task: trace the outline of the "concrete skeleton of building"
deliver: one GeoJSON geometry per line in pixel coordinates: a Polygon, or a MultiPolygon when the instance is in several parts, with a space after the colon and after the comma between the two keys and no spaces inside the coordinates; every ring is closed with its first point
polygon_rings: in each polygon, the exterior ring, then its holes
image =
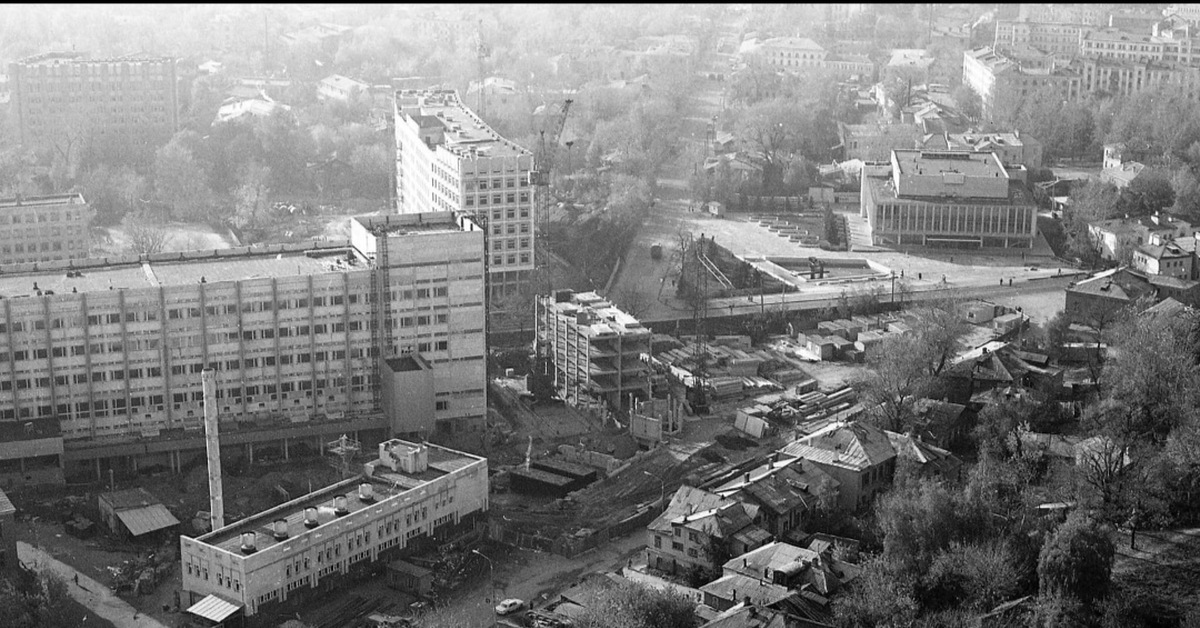
{"type": "Polygon", "coordinates": [[[1037,232],[1037,207],[1026,187],[1012,178],[996,154],[988,152],[896,150],[891,155],[890,169],[864,168],[861,184],[860,215],[866,220],[873,242],[877,244],[974,248],[979,247],[1032,248],[1037,232]]]}
{"type": "Polygon", "coordinates": [[[247,617],[258,614],[263,608],[299,599],[333,588],[380,562],[405,556],[434,539],[443,539],[454,531],[468,529],[486,513],[489,504],[487,459],[431,444],[393,439],[378,443],[379,458],[364,464],[362,473],[196,538],[180,537],[182,584],[192,615],[215,619],[207,614],[214,607],[225,609],[227,618],[238,612],[247,617]]]}
{"type": "Polygon", "coordinates": [[[92,211],[79,193],[46,196],[0,199],[0,264],[76,259],[88,256],[92,211]]]}
{"type": "Polygon", "coordinates": [[[641,354],[649,354],[652,333],[633,317],[620,310],[593,292],[575,293],[568,290],[560,290],[549,296],[538,296],[536,304],[536,342],[548,348],[554,368],[554,385],[564,399],[578,404],[588,397],[603,400],[611,407],[628,407],[630,395],[641,399],[649,396],[648,366],[640,358],[641,354]]]}
{"type": "Polygon", "coordinates": [[[51,52],[23,59],[8,65],[14,101],[13,107],[22,144],[36,150],[104,150],[106,155],[147,163],[152,160],[156,149],[167,143],[178,128],[179,103],[175,60],[170,58],[133,56],[109,59],[89,59],[85,53],[51,52]]]}
{"type": "Polygon", "coordinates": [[[497,134],[460,101],[457,92],[450,90],[400,90],[395,97],[396,174],[397,210],[402,214],[436,211],[467,212],[487,228],[489,292],[492,299],[517,290],[530,279],[535,266],[534,251],[534,189],[532,184],[533,156],[529,151],[497,134]]]}
{"type": "Polygon", "coordinates": [[[59,464],[67,476],[102,477],[103,467],[136,470],[138,465],[157,464],[178,471],[189,458],[203,455],[201,369],[216,368],[221,416],[229,437],[252,462],[255,444],[277,448],[287,457],[289,444],[316,445],[345,432],[384,435],[482,429],[485,411],[483,230],[466,217],[444,212],[352,220],[351,240],[5,266],[0,282],[0,424],[26,425],[28,436],[13,430],[23,446],[2,448],[4,469],[35,474],[29,467],[59,464]]]}

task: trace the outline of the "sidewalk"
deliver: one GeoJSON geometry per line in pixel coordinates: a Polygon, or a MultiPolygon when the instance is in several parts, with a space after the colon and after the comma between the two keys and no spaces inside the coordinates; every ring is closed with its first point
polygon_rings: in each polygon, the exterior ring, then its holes
{"type": "Polygon", "coordinates": [[[76,600],[103,618],[122,628],[167,628],[163,624],[151,617],[136,611],[133,607],[118,597],[108,588],[86,575],[78,572],[73,568],[55,559],[43,551],[24,542],[17,542],[18,558],[29,567],[36,565],[61,577],[66,584],[70,595],[76,600]],[[78,575],[78,585],[74,582],[78,575]]]}

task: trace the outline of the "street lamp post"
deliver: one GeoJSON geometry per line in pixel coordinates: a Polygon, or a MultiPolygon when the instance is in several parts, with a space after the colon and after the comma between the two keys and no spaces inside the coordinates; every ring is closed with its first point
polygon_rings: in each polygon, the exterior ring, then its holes
{"type": "Polygon", "coordinates": [[[494,607],[496,604],[494,572],[494,565],[492,560],[488,557],[480,552],[476,549],[472,549],[471,552],[478,555],[486,560],[489,565],[489,584],[491,592],[491,603],[493,607],[493,613],[495,613],[494,607]]]}
{"type": "Polygon", "coordinates": [[[661,477],[651,474],[646,471],[642,471],[642,474],[652,478],[657,479],[660,483],[660,505],[661,511],[665,511],[666,506],[665,499],[665,481],[661,477]]]}

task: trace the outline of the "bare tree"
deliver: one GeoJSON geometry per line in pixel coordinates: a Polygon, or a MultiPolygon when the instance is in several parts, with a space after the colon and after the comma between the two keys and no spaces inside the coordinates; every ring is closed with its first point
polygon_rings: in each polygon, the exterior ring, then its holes
{"type": "Polygon", "coordinates": [[[128,248],[131,253],[141,255],[149,255],[163,251],[171,239],[170,233],[146,211],[129,212],[122,220],[121,225],[129,241],[128,248]]]}
{"type": "Polygon", "coordinates": [[[647,310],[650,304],[644,293],[639,290],[634,286],[626,286],[620,292],[617,301],[622,310],[634,318],[640,318],[647,310]]]}

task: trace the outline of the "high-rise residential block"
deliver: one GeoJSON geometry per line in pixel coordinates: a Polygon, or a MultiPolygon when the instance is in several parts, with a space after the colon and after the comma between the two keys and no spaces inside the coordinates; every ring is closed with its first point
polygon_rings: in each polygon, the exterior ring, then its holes
{"type": "Polygon", "coordinates": [[[400,90],[395,94],[396,188],[397,209],[402,214],[436,211],[468,212],[488,228],[488,266],[491,298],[495,298],[515,290],[528,281],[534,268],[534,189],[532,184],[533,156],[528,150],[500,136],[461,102],[456,91],[450,90],[400,90]]]}
{"type": "Polygon", "coordinates": [[[179,102],[175,59],[170,58],[133,56],[109,59],[89,59],[85,53],[52,52],[26,58],[9,65],[14,111],[23,144],[36,150],[50,150],[73,160],[84,154],[116,161],[151,163],[156,149],[169,141],[178,128],[179,102]]]}

